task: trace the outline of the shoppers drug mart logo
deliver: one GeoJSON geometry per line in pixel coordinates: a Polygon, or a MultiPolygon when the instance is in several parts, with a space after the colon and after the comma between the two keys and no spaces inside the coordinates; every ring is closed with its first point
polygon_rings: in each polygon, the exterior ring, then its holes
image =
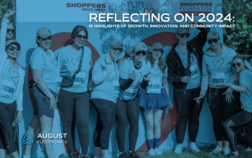
{"type": "Polygon", "coordinates": [[[68,8],[82,8],[82,11],[105,11],[106,7],[106,4],[96,3],[67,3],[66,6],[68,8]]]}

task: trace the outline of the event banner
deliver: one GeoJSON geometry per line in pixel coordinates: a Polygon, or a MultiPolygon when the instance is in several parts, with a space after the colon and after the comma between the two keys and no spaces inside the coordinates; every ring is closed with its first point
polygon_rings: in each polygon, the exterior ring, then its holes
{"type": "MultiPolygon", "coordinates": [[[[53,130],[51,134],[45,135],[41,135],[41,129],[37,131],[36,139],[32,139],[29,133],[26,132],[32,121],[35,106],[32,94],[32,90],[28,88],[28,82],[32,76],[32,72],[29,63],[31,54],[37,46],[36,41],[36,33],[39,28],[46,27],[50,29],[53,34],[51,48],[56,57],[60,48],[72,43],[71,32],[76,25],[82,25],[86,27],[88,31],[88,39],[84,46],[89,47],[92,53],[92,65],[102,55],[108,52],[111,41],[117,39],[122,41],[124,50],[132,48],[136,43],[142,41],[149,47],[155,42],[161,43],[164,47],[163,59],[166,60],[168,54],[171,50],[177,39],[176,35],[177,29],[181,25],[190,29],[190,35],[189,40],[193,39],[200,31],[195,27],[205,27],[199,24],[207,25],[211,30],[219,33],[221,40],[223,40],[223,27],[233,27],[233,25],[224,26],[222,21],[226,20],[230,21],[234,18],[230,15],[222,15],[222,0],[89,0],[46,0],[40,1],[22,0],[18,0],[16,5],[18,11],[16,16],[17,20],[17,32],[16,36],[22,47],[18,61],[26,71],[25,84],[24,82],[23,118],[19,125],[19,152],[21,157],[24,153],[25,149],[25,145],[33,143],[32,152],[32,156],[38,158],[46,157],[42,143],[42,138],[48,138],[52,137],[53,142],[46,142],[53,144],[55,158],[64,153],[69,153],[66,140],[67,133],[63,133],[63,124],[57,108],[54,112],[53,130]],[[198,22],[198,26],[189,22],[198,22]],[[29,138],[27,141],[22,138],[29,138]]],[[[162,114],[161,127],[160,150],[166,151],[174,149],[176,144],[175,128],[178,117],[177,107],[175,104],[173,108],[169,113],[162,114]]],[[[196,143],[199,145],[206,145],[215,144],[216,142],[213,130],[213,124],[210,109],[205,99],[203,107],[200,116],[199,128],[196,143]]],[[[140,155],[146,154],[148,150],[146,139],[146,125],[142,110],[140,107],[139,124],[139,133],[136,145],[136,152],[140,155]]],[[[97,113],[91,104],[82,106],[90,106],[89,117],[90,138],[88,152],[89,155],[95,155],[95,150],[93,136],[97,120],[97,113]]],[[[110,156],[117,156],[119,151],[116,136],[116,129],[117,123],[116,121],[110,134],[109,151],[110,156]]],[[[76,151],[81,153],[81,149],[79,140],[77,127],[75,127],[74,132],[75,147],[76,151]]],[[[128,122],[125,141],[126,152],[130,143],[128,138],[130,127],[128,122]]],[[[170,98],[174,99],[172,83],[169,80],[169,90],[170,98]]],[[[188,132],[186,132],[183,145],[188,147],[189,141],[188,132]]],[[[202,51],[204,51],[210,46],[206,43],[202,51]]],[[[78,64],[79,59],[72,60],[73,64],[78,64]]],[[[123,52],[119,58],[123,57],[126,52],[123,52]]],[[[222,64],[218,62],[215,64],[222,64]]]]}

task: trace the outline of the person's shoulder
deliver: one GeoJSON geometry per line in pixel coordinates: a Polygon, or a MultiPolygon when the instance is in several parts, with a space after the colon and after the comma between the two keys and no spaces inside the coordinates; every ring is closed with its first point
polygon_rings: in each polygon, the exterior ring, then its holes
{"type": "Polygon", "coordinates": [[[130,65],[132,61],[132,57],[130,57],[123,59],[124,60],[120,63],[123,65],[130,65]]]}
{"type": "Polygon", "coordinates": [[[168,54],[167,59],[170,57],[174,56],[174,55],[176,52],[175,45],[170,52],[168,54]]]}
{"type": "Polygon", "coordinates": [[[62,47],[56,50],[55,52],[61,53],[65,53],[70,51],[68,47],[70,46],[68,45],[63,47],[62,47]]]}
{"type": "Polygon", "coordinates": [[[21,70],[25,71],[25,68],[23,67],[18,63],[17,63],[21,69],[21,70]]]}
{"type": "Polygon", "coordinates": [[[90,52],[92,52],[90,48],[88,46],[84,46],[84,52],[92,53],[90,52]]]}
{"type": "Polygon", "coordinates": [[[151,66],[150,60],[149,62],[146,58],[145,61],[144,61],[147,67],[150,68],[151,66]]]}
{"type": "Polygon", "coordinates": [[[104,62],[105,56],[106,55],[101,55],[96,61],[95,63],[99,63],[104,62]]]}
{"type": "Polygon", "coordinates": [[[36,47],[32,53],[34,54],[38,54],[43,52],[42,51],[40,47],[36,47]]]}
{"type": "Polygon", "coordinates": [[[32,53],[31,56],[31,58],[38,57],[39,57],[43,56],[43,52],[44,53],[41,49],[40,47],[36,47],[32,53]]]}
{"type": "Polygon", "coordinates": [[[226,52],[233,56],[237,54],[235,50],[229,47],[226,47],[226,52]]]}
{"type": "MultiPolygon", "coordinates": [[[[240,73],[240,75],[249,77],[252,77],[252,72],[250,70],[246,69],[240,73]]],[[[251,79],[252,78],[250,78],[250,79],[251,79]]]]}

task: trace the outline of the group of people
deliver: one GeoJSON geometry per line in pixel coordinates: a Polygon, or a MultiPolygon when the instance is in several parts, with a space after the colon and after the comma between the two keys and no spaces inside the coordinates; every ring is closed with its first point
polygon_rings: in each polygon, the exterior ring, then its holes
{"type": "MultiPolygon", "coordinates": [[[[97,112],[97,124],[93,135],[96,157],[108,158],[110,133],[116,119],[118,123],[116,133],[120,158],[139,158],[135,151],[136,142],[138,137],[139,124],[139,107],[143,109],[146,125],[146,140],[149,148],[148,155],[163,155],[159,148],[161,134],[160,123],[164,110],[170,110],[174,104],[169,95],[168,79],[174,84],[174,101],[178,109],[178,120],[176,126],[176,133],[177,143],[174,152],[181,153],[183,149],[183,142],[188,121],[189,121],[189,129],[190,149],[195,152],[201,152],[196,144],[196,140],[199,124],[199,117],[206,93],[207,99],[213,119],[213,127],[217,145],[211,153],[222,153],[226,156],[231,155],[238,157],[237,138],[248,145],[248,152],[252,147],[252,92],[251,83],[252,72],[248,67],[248,63],[243,56],[237,55],[235,51],[222,44],[218,32],[212,31],[208,28],[198,28],[201,32],[189,42],[190,33],[189,28],[177,28],[177,42],[169,53],[166,62],[162,57],[164,50],[163,44],[155,42],[150,48],[143,42],[136,43],[123,58],[119,59],[123,51],[123,42],[116,39],[111,42],[107,53],[101,55],[93,65],[91,50],[84,45],[88,38],[88,32],[85,26],[77,25],[71,32],[72,43],[59,49],[57,59],[50,48],[53,36],[48,28],[44,27],[38,29],[36,36],[37,47],[33,52],[30,58],[30,63],[33,78],[29,82],[32,92],[35,107],[32,121],[27,130],[34,139],[40,128],[42,134],[52,133],[54,110],[58,108],[63,124],[63,133],[67,133],[66,141],[70,152],[69,158],[88,158],[89,132],[89,108],[90,102],[97,112]],[[81,148],[81,153],[77,154],[74,147],[73,132],[72,127],[76,122],[81,148]],[[125,141],[127,120],[130,124],[129,139],[129,151],[125,151],[125,141]],[[202,49],[207,41],[210,47],[204,53],[202,49]]],[[[0,68],[1,72],[0,109],[0,158],[4,158],[7,150],[15,158],[19,157],[15,143],[13,131],[11,126],[15,116],[15,111],[18,111],[16,119],[17,123],[21,121],[23,108],[22,102],[25,71],[17,62],[21,47],[19,42],[13,39],[13,24],[8,20],[15,12],[15,8],[5,14],[1,24],[0,52],[1,56],[0,68]]],[[[46,155],[50,158],[55,158],[52,144],[48,143],[44,145],[46,155]]],[[[31,158],[32,144],[26,144],[23,158],[31,158]]]]}

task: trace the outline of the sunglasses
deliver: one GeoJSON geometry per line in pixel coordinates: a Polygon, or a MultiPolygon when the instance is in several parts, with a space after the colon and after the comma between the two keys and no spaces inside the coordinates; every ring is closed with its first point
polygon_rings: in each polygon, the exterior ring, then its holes
{"type": "Polygon", "coordinates": [[[237,64],[238,67],[242,66],[241,65],[241,63],[233,63],[232,66],[233,67],[235,68],[237,64]]]}
{"type": "Polygon", "coordinates": [[[51,40],[51,36],[50,36],[46,38],[44,38],[40,37],[42,41],[51,40]]]}
{"type": "Polygon", "coordinates": [[[87,36],[83,36],[78,34],[77,36],[76,34],[76,38],[80,40],[83,38],[83,39],[87,39],[87,36]]]}
{"type": "Polygon", "coordinates": [[[114,51],[117,51],[122,52],[124,50],[120,48],[113,48],[114,51]]]}
{"type": "Polygon", "coordinates": [[[21,49],[18,47],[10,46],[8,49],[11,51],[15,50],[14,49],[18,51],[21,49]]]}
{"type": "Polygon", "coordinates": [[[7,29],[7,33],[12,32],[10,33],[14,33],[15,30],[13,29],[7,29]]]}
{"type": "Polygon", "coordinates": [[[177,34],[182,38],[184,38],[184,36],[187,38],[189,38],[190,34],[188,33],[184,33],[182,34],[177,34]]]}
{"type": "Polygon", "coordinates": [[[212,42],[216,42],[215,43],[219,40],[217,39],[211,39],[213,40],[210,39],[207,41],[210,45],[212,42]]]}
{"type": "Polygon", "coordinates": [[[137,54],[135,55],[140,55],[141,53],[144,57],[146,54],[146,52],[144,51],[139,51],[135,53],[137,54]]]}

